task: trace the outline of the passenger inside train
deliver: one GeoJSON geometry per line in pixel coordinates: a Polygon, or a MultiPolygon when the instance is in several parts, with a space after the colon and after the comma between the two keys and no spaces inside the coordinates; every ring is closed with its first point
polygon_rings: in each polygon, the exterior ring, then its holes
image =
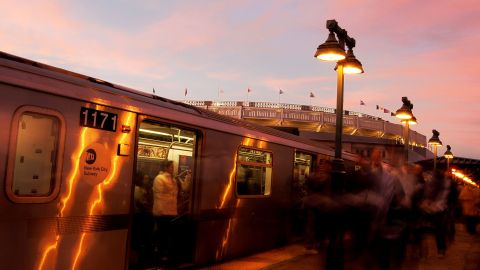
{"type": "Polygon", "coordinates": [[[195,143],[195,137],[194,133],[175,127],[149,122],[142,122],[140,129],[139,149],[137,159],[137,176],[134,189],[134,199],[135,213],[132,226],[132,235],[130,267],[134,269],[142,269],[154,266],[170,266],[191,256],[188,249],[188,236],[192,233],[189,216],[191,201],[193,160],[192,159],[195,143]]]}

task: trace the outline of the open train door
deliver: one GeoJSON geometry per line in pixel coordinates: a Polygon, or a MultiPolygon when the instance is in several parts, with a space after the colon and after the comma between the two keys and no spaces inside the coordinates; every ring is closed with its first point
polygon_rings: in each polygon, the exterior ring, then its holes
{"type": "Polygon", "coordinates": [[[162,267],[173,268],[181,268],[192,264],[194,251],[195,231],[192,215],[192,192],[194,185],[195,159],[199,132],[173,124],[150,119],[146,117],[139,118],[136,160],[136,170],[134,183],[132,231],[130,241],[130,269],[141,269],[162,267]]]}

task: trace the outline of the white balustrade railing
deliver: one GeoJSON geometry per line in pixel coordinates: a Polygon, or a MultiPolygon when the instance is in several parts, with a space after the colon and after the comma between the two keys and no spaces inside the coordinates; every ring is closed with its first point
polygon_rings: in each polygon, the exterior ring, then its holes
{"type": "MultiPolygon", "coordinates": [[[[276,119],[281,120],[299,122],[314,122],[320,125],[335,125],[336,121],[335,109],[326,107],[292,104],[268,102],[259,102],[219,101],[215,102],[207,101],[183,101],[184,103],[195,106],[202,107],[220,114],[236,118],[276,119]]],[[[403,128],[401,124],[391,123],[379,118],[364,114],[350,111],[343,115],[343,127],[352,127],[356,129],[379,131],[384,134],[388,134],[397,139],[403,137],[403,128]]],[[[426,136],[422,135],[415,131],[410,130],[410,141],[413,145],[424,147],[426,144],[426,136]]]]}

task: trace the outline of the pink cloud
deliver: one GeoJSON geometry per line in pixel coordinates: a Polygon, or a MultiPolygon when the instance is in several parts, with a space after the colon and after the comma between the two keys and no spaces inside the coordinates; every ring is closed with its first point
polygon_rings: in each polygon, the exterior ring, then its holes
{"type": "Polygon", "coordinates": [[[137,41],[129,39],[122,34],[100,26],[91,24],[87,21],[72,20],[72,16],[68,16],[69,11],[51,1],[36,1],[25,3],[21,2],[12,4],[3,2],[1,7],[8,8],[8,12],[3,12],[2,21],[8,22],[0,24],[0,33],[9,33],[8,35],[0,34],[3,41],[3,50],[26,57],[25,52],[30,52],[30,57],[34,60],[46,62],[52,65],[59,65],[66,68],[76,67],[74,71],[81,72],[93,76],[98,76],[98,74],[90,74],[92,69],[100,70],[104,69],[109,72],[124,73],[132,75],[162,79],[169,75],[169,70],[166,65],[147,57],[135,57],[131,52],[132,44],[137,41]],[[90,34],[101,34],[105,40],[109,42],[110,47],[93,38],[89,39],[90,34]]]}

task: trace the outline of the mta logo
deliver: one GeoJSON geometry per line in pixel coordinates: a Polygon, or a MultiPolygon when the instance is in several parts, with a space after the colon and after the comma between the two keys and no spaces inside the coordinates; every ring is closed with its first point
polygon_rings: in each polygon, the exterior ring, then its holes
{"type": "Polygon", "coordinates": [[[96,153],[94,149],[88,149],[86,152],[86,163],[91,165],[91,164],[95,163],[96,159],[96,153]]]}

